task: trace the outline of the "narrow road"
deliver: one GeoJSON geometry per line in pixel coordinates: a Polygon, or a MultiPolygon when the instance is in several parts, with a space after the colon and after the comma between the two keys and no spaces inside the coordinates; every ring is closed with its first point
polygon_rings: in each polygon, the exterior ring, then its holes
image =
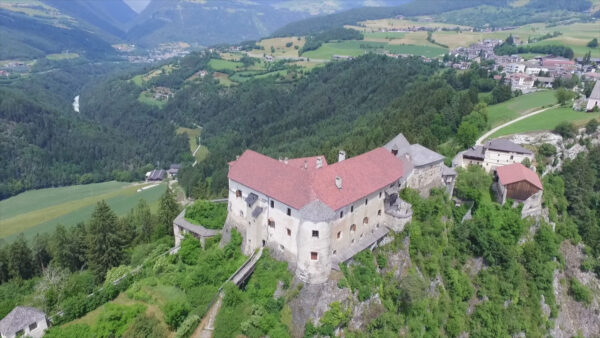
{"type": "Polygon", "coordinates": [[[507,126],[524,119],[529,117],[540,113],[553,108],[558,107],[558,105],[555,105],[550,107],[542,109],[523,115],[505,123],[494,128],[490,130],[483,135],[476,141],[476,145],[480,145],[489,137],[497,131],[507,126]]]}

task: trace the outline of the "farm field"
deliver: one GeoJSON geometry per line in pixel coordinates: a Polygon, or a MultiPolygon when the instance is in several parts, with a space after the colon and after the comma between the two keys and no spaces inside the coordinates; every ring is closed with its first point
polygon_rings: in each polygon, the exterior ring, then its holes
{"type": "Polygon", "coordinates": [[[263,47],[265,49],[254,49],[249,53],[262,55],[263,54],[271,55],[275,57],[279,57],[298,58],[298,50],[304,46],[305,41],[305,37],[280,37],[278,38],[271,38],[262,40],[257,43],[258,45],[263,47]],[[291,43],[290,47],[286,45],[291,43]],[[270,49],[273,48],[274,52],[270,49]],[[297,45],[298,49],[295,49],[297,45]]]}
{"type": "Polygon", "coordinates": [[[389,30],[396,29],[407,29],[413,27],[441,28],[452,29],[459,28],[463,30],[471,28],[470,27],[453,24],[449,24],[437,22],[425,22],[401,19],[389,18],[388,19],[370,20],[364,21],[359,23],[359,26],[347,26],[350,28],[361,30],[361,29],[367,32],[374,32],[379,31],[383,29],[389,30]]]}
{"type": "Polygon", "coordinates": [[[211,59],[208,64],[210,68],[211,68],[216,71],[229,70],[234,71],[243,66],[244,65],[240,62],[232,61],[221,59],[211,59]]]}
{"type": "Polygon", "coordinates": [[[148,91],[144,91],[142,92],[141,92],[138,98],[138,101],[145,104],[156,106],[160,108],[161,108],[165,105],[167,101],[164,101],[158,100],[154,98],[152,93],[148,91]]]}
{"type": "Polygon", "coordinates": [[[56,61],[58,60],[62,60],[78,58],[79,56],[79,54],[75,53],[59,53],[57,54],[48,54],[46,57],[47,59],[56,61]]]}
{"type": "Polygon", "coordinates": [[[591,113],[574,111],[572,108],[560,107],[558,108],[554,108],[524,119],[499,130],[489,137],[491,138],[519,133],[524,133],[537,131],[552,130],[560,123],[564,121],[572,122],[577,126],[581,126],[593,118],[600,119],[600,113],[591,113]]]}
{"type": "Polygon", "coordinates": [[[488,106],[488,120],[489,124],[492,128],[525,114],[533,111],[543,106],[552,105],[556,103],[555,94],[555,90],[545,90],[519,96],[498,104],[488,106]]]}
{"type": "Polygon", "coordinates": [[[135,76],[131,79],[136,85],[141,86],[153,78],[164,74],[165,75],[170,73],[175,69],[173,64],[169,64],[153,70],[145,74],[140,74],[135,76]]]}
{"type": "Polygon", "coordinates": [[[306,52],[301,56],[317,59],[331,59],[332,55],[358,56],[370,52],[383,52],[385,51],[396,54],[409,54],[422,55],[426,57],[432,57],[440,55],[447,51],[442,47],[432,46],[404,45],[389,44],[380,42],[350,40],[348,41],[324,43],[322,46],[315,50],[306,52]]]}
{"type": "Polygon", "coordinates": [[[22,231],[28,239],[39,233],[51,232],[59,224],[70,226],[88,220],[97,202],[104,199],[117,215],[124,215],[137,204],[140,199],[145,199],[152,209],[156,210],[158,200],[166,188],[165,182],[156,187],[137,192],[139,188],[151,185],[150,183],[129,183],[112,181],[108,182],[28,191],[0,202],[0,238],[11,241],[22,231]]]}

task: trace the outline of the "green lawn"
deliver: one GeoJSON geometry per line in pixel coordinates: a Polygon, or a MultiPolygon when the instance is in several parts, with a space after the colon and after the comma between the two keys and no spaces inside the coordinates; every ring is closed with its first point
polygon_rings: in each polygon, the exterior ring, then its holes
{"type": "Polygon", "coordinates": [[[556,103],[555,92],[552,90],[545,90],[529,94],[523,95],[495,105],[488,106],[488,113],[489,123],[492,128],[509,121],[522,115],[533,111],[543,106],[552,105],[556,103]]]}
{"type": "Polygon", "coordinates": [[[43,189],[28,191],[0,202],[0,237],[10,241],[22,232],[29,238],[38,233],[50,232],[59,224],[71,226],[79,222],[88,220],[97,202],[104,199],[118,215],[124,215],[138,203],[139,199],[145,199],[155,210],[157,201],[167,188],[165,184],[139,192],[136,190],[145,185],[117,182],[110,182],[55,188],[43,189]]]}
{"type": "Polygon", "coordinates": [[[79,54],[75,53],[60,53],[56,54],[48,54],[46,57],[47,59],[52,60],[61,60],[78,58],[79,56],[79,54]]]}
{"type": "Polygon", "coordinates": [[[390,40],[395,39],[399,39],[405,36],[407,32],[368,32],[363,34],[365,38],[388,39],[390,40]]]}
{"type": "Polygon", "coordinates": [[[421,55],[427,57],[432,57],[440,55],[447,51],[445,48],[430,46],[409,45],[389,44],[380,42],[353,40],[346,41],[325,43],[322,46],[315,50],[303,53],[302,56],[310,58],[330,60],[333,55],[359,56],[367,52],[385,52],[385,51],[397,54],[408,54],[421,55]]]}
{"type": "MultiPolygon", "coordinates": [[[[157,100],[153,97],[151,92],[146,91],[142,91],[144,92],[141,92],[138,98],[138,101],[145,104],[150,105],[156,106],[160,108],[161,108],[165,105],[167,101],[163,101],[157,100]]],[[[136,81],[134,77],[134,82],[136,81]]]]}
{"type": "Polygon", "coordinates": [[[524,119],[506,127],[501,129],[489,137],[492,138],[507,135],[537,131],[552,130],[560,123],[564,121],[571,122],[579,126],[584,124],[592,118],[600,118],[600,113],[590,113],[574,111],[572,108],[561,107],[557,108],[554,108],[533,116],[524,119]]]}
{"type": "Polygon", "coordinates": [[[240,62],[231,61],[220,59],[211,59],[208,64],[210,68],[217,71],[224,70],[235,70],[243,66],[244,65],[240,62]]]}

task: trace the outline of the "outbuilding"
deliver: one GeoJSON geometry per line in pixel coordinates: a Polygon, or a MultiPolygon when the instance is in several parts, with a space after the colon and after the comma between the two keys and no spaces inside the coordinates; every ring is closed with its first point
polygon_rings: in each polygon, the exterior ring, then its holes
{"type": "Polygon", "coordinates": [[[45,313],[35,308],[21,306],[17,306],[5,317],[0,322],[0,335],[2,338],[25,337],[29,337],[38,338],[43,336],[45,331],[49,327],[45,313]]]}

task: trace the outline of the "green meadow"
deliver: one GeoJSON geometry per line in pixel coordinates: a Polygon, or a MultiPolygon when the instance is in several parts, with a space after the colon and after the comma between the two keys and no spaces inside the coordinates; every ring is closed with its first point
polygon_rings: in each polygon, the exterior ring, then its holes
{"type": "Polygon", "coordinates": [[[575,111],[571,108],[565,107],[557,107],[526,118],[499,130],[489,137],[491,138],[519,133],[523,133],[548,130],[552,130],[560,123],[564,121],[570,122],[578,126],[581,126],[593,118],[600,119],[600,113],[591,113],[575,111]]]}
{"type": "Polygon", "coordinates": [[[118,215],[124,215],[142,199],[146,200],[153,210],[157,208],[157,201],[166,189],[166,182],[156,187],[137,192],[139,188],[150,185],[149,183],[139,183],[135,184],[111,181],[111,182],[34,190],[28,191],[0,202],[0,239],[11,241],[21,232],[29,239],[37,233],[51,232],[59,224],[71,226],[88,220],[97,202],[104,199],[118,215]]]}
{"type": "Polygon", "coordinates": [[[210,68],[211,68],[216,71],[229,70],[235,70],[242,67],[244,65],[240,62],[238,62],[220,59],[211,59],[208,64],[210,68]]]}
{"type": "Polygon", "coordinates": [[[534,111],[544,106],[552,105],[556,103],[555,92],[554,90],[545,90],[519,96],[498,104],[488,106],[488,119],[489,124],[492,128],[516,118],[527,113],[534,111]]]}
{"type": "Polygon", "coordinates": [[[317,59],[330,59],[334,55],[352,56],[356,57],[369,52],[388,52],[396,54],[406,54],[421,55],[427,57],[433,57],[441,55],[447,51],[447,49],[435,46],[409,45],[411,44],[389,44],[380,42],[352,40],[346,41],[325,43],[317,49],[303,53],[302,56],[317,59]]]}

